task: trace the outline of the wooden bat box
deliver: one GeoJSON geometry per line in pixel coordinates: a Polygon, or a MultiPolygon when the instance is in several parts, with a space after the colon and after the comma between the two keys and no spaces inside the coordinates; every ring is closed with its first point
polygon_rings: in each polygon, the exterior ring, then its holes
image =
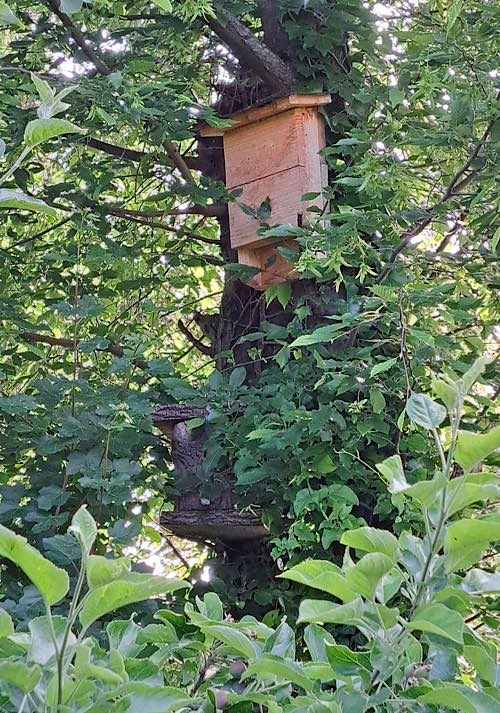
{"type": "Polygon", "coordinates": [[[260,269],[249,283],[257,289],[263,290],[274,284],[294,279],[293,266],[274,249],[281,246],[294,250],[299,248],[293,237],[268,238],[258,235],[257,231],[262,224],[301,226],[307,221],[307,208],[312,205],[323,207],[322,191],[327,184],[326,163],[319,153],[325,145],[325,130],[319,107],[330,102],[330,94],[313,94],[309,95],[292,95],[231,115],[232,126],[220,129],[204,125],[201,130],[202,136],[223,136],[226,177],[226,185],[229,190],[241,189],[241,194],[236,201],[228,204],[229,214],[231,246],[237,250],[239,262],[260,269]],[[262,219],[252,216],[268,198],[270,202],[270,215],[262,219]],[[318,197],[308,201],[301,201],[302,196],[308,193],[320,193],[318,197]],[[242,210],[239,204],[249,207],[251,211],[242,210]]]}

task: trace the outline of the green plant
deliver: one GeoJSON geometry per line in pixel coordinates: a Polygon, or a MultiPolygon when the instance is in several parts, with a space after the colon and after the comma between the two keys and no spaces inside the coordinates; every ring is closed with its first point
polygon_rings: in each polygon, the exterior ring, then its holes
{"type": "MultiPolygon", "coordinates": [[[[29,620],[29,634],[15,634],[12,620],[5,610],[0,610],[0,693],[3,697],[2,711],[38,711],[102,710],[109,698],[126,700],[135,695],[139,697],[144,687],[141,681],[151,675],[151,671],[138,672],[130,683],[120,648],[125,646],[124,639],[128,629],[135,626],[131,620],[122,627],[115,621],[107,629],[110,647],[106,655],[86,633],[104,616],[123,606],[138,602],[150,597],[174,592],[190,585],[181,580],[132,572],[130,561],[124,558],[110,559],[91,553],[97,536],[96,522],[83,506],[73,517],[69,532],[76,538],[81,550],[81,566],[66,617],[54,614],[51,609],[68,595],[69,581],[67,573],[42,556],[23,538],[0,525],[0,556],[14,562],[38,589],[43,598],[46,614],[29,620]],[[114,648],[113,640],[120,642],[114,648]]],[[[161,699],[173,695],[172,691],[159,692],[154,687],[145,693],[161,699]]]]}
{"type": "Polygon", "coordinates": [[[488,608],[491,597],[500,592],[499,577],[481,556],[500,536],[500,516],[487,505],[498,499],[500,488],[494,471],[477,468],[500,444],[500,428],[481,434],[460,429],[464,402],[490,359],[481,357],[462,377],[443,376],[434,380],[434,391],[441,404],[424,394],[411,394],[406,411],[411,422],[431,433],[441,460],[429,479],[408,484],[399,456],[391,456],[376,466],[392,497],[402,509],[408,507],[420,511],[424,533],[421,537],[406,529],[397,538],[391,531],[364,526],[344,532],[340,540],[347,547],[342,568],[328,561],[306,560],[279,576],[319,590],[340,601],[307,599],[300,605],[299,622],[307,625],[300,637],[284,619],[275,628],[248,615],[236,621],[224,616],[221,600],[212,592],[186,606],[187,620],[165,608],[155,614],[157,622],[140,627],[132,619],[107,624],[107,645],[87,635],[88,629],[104,614],[130,602],[187,586],[176,580],[131,573],[127,559],[110,560],[90,554],[96,535],[95,523],[85,508],[78,511],[70,528],[82,550],[82,566],[67,618],[51,615],[50,607],[67,593],[67,574],[41,556],[21,538],[2,527],[0,534],[0,554],[13,560],[40,589],[47,608],[47,616],[31,620],[28,634],[15,634],[11,619],[3,610],[0,617],[0,686],[6,711],[30,712],[39,711],[100,713],[104,711],[165,713],[182,710],[287,713],[344,713],[458,710],[468,713],[491,713],[500,703],[497,681],[497,647],[491,635],[488,608]],[[338,626],[355,627],[366,641],[354,650],[334,641],[338,626]]]}

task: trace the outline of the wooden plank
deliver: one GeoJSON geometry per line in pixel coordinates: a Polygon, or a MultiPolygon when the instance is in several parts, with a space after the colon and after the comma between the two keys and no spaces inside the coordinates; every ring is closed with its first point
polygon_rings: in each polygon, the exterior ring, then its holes
{"type": "Polygon", "coordinates": [[[230,127],[218,128],[203,124],[200,127],[200,136],[220,136],[230,132],[244,125],[250,124],[287,111],[294,108],[305,107],[316,107],[331,103],[331,94],[321,93],[323,94],[296,94],[281,98],[259,106],[255,106],[247,110],[235,113],[229,117],[233,122],[230,127]]]}
{"type": "Polygon", "coordinates": [[[242,185],[288,169],[303,163],[305,153],[302,149],[303,117],[299,111],[288,111],[259,122],[246,125],[224,136],[224,148],[226,171],[226,184],[229,190],[242,185]]]}
{"type": "Polygon", "coordinates": [[[285,247],[291,250],[298,251],[299,247],[297,242],[292,239],[277,241],[272,245],[256,247],[257,248],[247,247],[238,249],[238,259],[240,263],[254,267],[259,268],[259,272],[246,283],[258,290],[264,290],[275,284],[280,284],[287,281],[298,279],[299,275],[294,270],[293,264],[287,261],[280,253],[276,251],[276,247],[285,247]]]}

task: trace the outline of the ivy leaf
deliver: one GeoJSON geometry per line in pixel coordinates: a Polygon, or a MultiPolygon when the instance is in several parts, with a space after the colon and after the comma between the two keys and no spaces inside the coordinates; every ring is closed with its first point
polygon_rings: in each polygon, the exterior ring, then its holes
{"type": "Polygon", "coordinates": [[[482,461],[488,455],[500,447],[500,426],[498,426],[483,434],[474,433],[467,431],[460,431],[458,436],[455,454],[455,460],[466,472],[470,471],[474,466],[482,461]]]}
{"type": "Polygon", "coordinates": [[[47,604],[52,605],[61,600],[66,594],[69,588],[69,579],[67,573],[42,556],[35,548],[28,544],[27,539],[14,533],[0,524],[0,556],[9,559],[20,568],[39,590],[47,604]]]}
{"type": "Polygon", "coordinates": [[[26,210],[44,214],[53,217],[58,215],[57,210],[54,208],[46,204],[43,200],[32,197],[18,191],[7,189],[0,189],[0,209],[7,209],[26,210]]]}
{"type": "Polygon", "coordinates": [[[84,133],[84,130],[72,123],[64,119],[54,118],[47,118],[45,119],[36,119],[29,122],[25,129],[24,136],[24,140],[27,146],[33,148],[46,141],[69,133],[84,133]]]}
{"type": "Polygon", "coordinates": [[[410,630],[417,630],[434,634],[451,640],[461,644],[463,643],[464,620],[461,614],[449,608],[442,604],[438,603],[425,605],[417,609],[411,621],[405,623],[406,628],[410,630]]]}
{"type": "Polygon", "coordinates": [[[447,414],[446,409],[442,406],[438,404],[425,394],[418,394],[412,393],[408,401],[406,408],[407,414],[411,421],[429,430],[433,430],[439,426],[445,418],[447,414]]]}

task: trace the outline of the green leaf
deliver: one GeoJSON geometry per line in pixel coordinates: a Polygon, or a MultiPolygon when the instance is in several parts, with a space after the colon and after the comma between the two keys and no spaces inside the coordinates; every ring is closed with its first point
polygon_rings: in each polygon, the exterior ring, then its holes
{"type": "Polygon", "coordinates": [[[311,600],[307,599],[301,602],[299,609],[299,614],[298,623],[315,623],[319,624],[332,623],[348,625],[358,625],[361,621],[363,613],[363,603],[361,597],[357,596],[354,600],[342,605],[337,605],[332,602],[321,600],[311,600]]]}
{"type": "Polygon", "coordinates": [[[426,692],[419,696],[414,700],[422,702],[444,707],[450,709],[459,711],[461,713],[491,713],[498,708],[498,703],[493,697],[463,685],[444,682],[439,682],[439,687],[426,692]]]}
{"type": "Polygon", "coordinates": [[[12,11],[8,4],[0,1],[0,26],[18,25],[21,26],[23,24],[12,11]]]}
{"type": "Polygon", "coordinates": [[[91,647],[84,643],[77,645],[74,663],[75,673],[78,679],[93,678],[108,684],[113,685],[121,684],[124,681],[120,675],[110,670],[92,663],[91,660],[91,647]]]}
{"type": "Polygon", "coordinates": [[[82,506],[75,514],[72,519],[71,525],[68,529],[77,539],[80,545],[82,552],[85,557],[89,555],[97,536],[97,528],[95,520],[88,511],[86,506],[82,506]]]}
{"type": "Polygon", "coordinates": [[[453,27],[461,13],[464,4],[464,0],[452,0],[452,1],[447,13],[446,28],[447,33],[449,33],[453,27]]]}
{"type": "Polygon", "coordinates": [[[27,195],[21,192],[8,189],[0,189],[0,209],[7,209],[26,210],[41,213],[53,217],[58,215],[57,210],[54,208],[48,205],[42,200],[27,195]]]}
{"type": "Polygon", "coordinates": [[[490,686],[495,686],[497,671],[497,652],[494,643],[484,640],[478,638],[474,643],[465,645],[463,649],[463,656],[473,665],[481,679],[485,680],[490,686]]]}
{"type": "Polygon", "coordinates": [[[0,639],[11,636],[14,632],[14,627],[12,619],[6,610],[0,607],[0,639]]]}
{"type": "Polygon", "coordinates": [[[399,455],[393,455],[376,465],[377,468],[387,482],[389,492],[393,494],[406,490],[409,486],[405,476],[401,459],[399,455]]]}
{"type": "Polygon", "coordinates": [[[245,367],[239,366],[234,369],[231,373],[229,379],[229,384],[235,388],[239,388],[243,384],[245,380],[247,375],[245,367]]]}
{"type": "Polygon", "coordinates": [[[477,568],[469,570],[461,585],[463,590],[468,593],[473,595],[492,594],[500,594],[500,572],[489,573],[477,568]]]}
{"type": "Polygon", "coordinates": [[[376,388],[371,388],[369,392],[370,400],[374,413],[378,414],[383,412],[386,406],[386,401],[380,389],[376,388]]]}
{"type": "Polygon", "coordinates": [[[335,645],[328,645],[326,649],[329,662],[337,676],[355,676],[361,673],[371,672],[370,656],[365,653],[357,653],[349,649],[347,646],[334,644],[335,645]]]}
{"type": "Polygon", "coordinates": [[[187,582],[177,579],[172,579],[139,573],[130,573],[126,578],[120,579],[91,590],[86,596],[79,616],[82,626],[86,628],[102,616],[123,606],[147,599],[151,597],[173,592],[190,586],[187,582]]]}
{"type": "Polygon", "coordinates": [[[330,341],[338,336],[338,333],[345,329],[345,324],[333,324],[331,325],[326,325],[318,328],[311,333],[297,337],[289,346],[291,348],[302,346],[308,346],[324,342],[330,341]]]}
{"type": "Polygon", "coordinates": [[[399,546],[397,538],[388,531],[366,526],[344,532],[341,538],[340,543],[367,552],[379,552],[385,554],[394,562],[399,546]]]}
{"type": "Polygon", "coordinates": [[[292,661],[268,654],[264,655],[250,662],[242,678],[245,679],[255,675],[258,680],[265,680],[271,677],[275,677],[278,681],[291,682],[307,691],[312,690],[313,686],[312,682],[305,674],[301,665],[292,661]]]}
{"type": "Polygon", "coordinates": [[[463,386],[463,393],[466,395],[485,370],[486,366],[493,362],[495,357],[491,355],[483,356],[476,359],[472,365],[462,377],[461,381],[463,386]]]}
{"type": "Polygon", "coordinates": [[[348,585],[343,572],[338,566],[328,561],[322,560],[307,560],[279,575],[278,577],[291,580],[296,582],[322,591],[333,595],[344,601],[351,601],[355,596],[355,594],[348,585]]]}
{"type": "Polygon", "coordinates": [[[407,414],[411,421],[429,430],[433,430],[439,426],[445,418],[447,414],[446,409],[442,406],[438,404],[425,394],[418,394],[412,393],[408,401],[406,408],[407,414]]]}
{"type": "Polygon", "coordinates": [[[391,87],[389,90],[389,100],[392,108],[394,108],[400,104],[403,100],[405,96],[404,92],[396,87],[391,87]]]}
{"type": "Polygon", "coordinates": [[[20,568],[39,590],[47,604],[52,605],[61,600],[66,594],[69,588],[69,579],[67,573],[42,556],[35,548],[31,546],[25,538],[0,525],[0,556],[8,559],[20,568]]]}
{"type": "Polygon", "coordinates": [[[204,633],[222,642],[227,646],[243,656],[247,659],[252,659],[260,655],[260,647],[250,638],[243,633],[227,625],[219,624],[202,626],[204,633]]]}
{"type": "Polygon", "coordinates": [[[446,530],[445,539],[445,569],[447,573],[467,568],[480,560],[482,553],[490,543],[500,540],[500,515],[487,519],[464,519],[451,523],[446,530]]]}
{"type": "Polygon", "coordinates": [[[131,563],[129,559],[125,557],[114,559],[109,559],[102,556],[94,555],[90,555],[87,560],[86,571],[89,589],[93,589],[108,584],[125,576],[126,577],[130,571],[131,567],[131,563]]]}
{"type": "Polygon", "coordinates": [[[370,372],[370,377],[373,377],[379,374],[387,371],[393,367],[399,361],[399,357],[395,357],[378,363],[373,366],[370,372]]]}
{"type": "Polygon", "coordinates": [[[364,597],[369,600],[373,598],[378,584],[382,577],[386,574],[393,568],[394,564],[393,558],[379,552],[373,552],[364,556],[355,565],[348,568],[345,574],[347,583],[352,591],[360,594],[364,597]]]}
{"type": "Polygon", "coordinates": [[[0,679],[19,689],[25,693],[32,691],[40,681],[42,676],[42,671],[38,665],[29,666],[19,661],[4,660],[0,660],[0,679]]]}
{"type": "Polygon", "coordinates": [[[455,454],[455,460],[466,472],[470,470],[492,452],[500,448],[500,426],[498,426],[483,434],[472,433],[468,431],[460,431],[458,436],[455,454]]]}
{"type": "Polygon", "coordinates": [[[170,0],[153,0],[153,3],[156,5],[165,12],[170,13],[172,12],[172,4],[170,0]]]}
{"type": "Polygon", "coordinates": [[[317,624],[309,624],[304,631],[304,638],[312,661],[319,662],[328,662],[328,657],[326,651],[327,644],[334,644],[335,642],[331,634],[317,624]]]}
{"type": "Polygon", "coordinates": [[[67,120],[56,118],[48,118],[46,119],[36,119],[29,122],[25,128],[24,139],[26,145],[32,148],[48,140],[70,133],[85,133],[82,129],[67,120]]]}
{"type": "Polygon", "coordinates": [[[488,500],[495,501],[500,498],[500,483],[497,475],[488,473],[469,473],[452,479],[447,486],[446,499],[447,513],[448,517],[462,510],[466,507],[473,503],[488,500]]]}
{"type": "Polygon", "coordinates": [[[436,604],[429,604],[419,607],[416,611],[411,621],[405,624],[406,628],[410,630],[417,630],[434,634],[451,640],[461,644],[463,643],[464,620],[460,613],[450,609],[442,604],[438,603],[436,604]]]}
{"type": "Polygon", "coordinates": [[[432,380],[432,388],[437,397],[445,404],[448,409],[452,410],[458,405],[459,399],[459,392],[456,384],[445,379],[436,379],[433,375],[432,380]]]}
{"type": "MultiPolygon", "coordinates": [[[[59,616],[52,616],[50,622],[48,616],[40,616],[29,621],[29,628],[31,636],[28,658],[32,661],[43,666],[47,665],[51,660],[55,661],[56,651],[54,644],[53,633],[59,650],[66,635],[67,621],[65,617],[59,616]]],[[[71,631],[67,639],[67,649],[69,650],[76,642],[76,638],[71,631]]]]}

